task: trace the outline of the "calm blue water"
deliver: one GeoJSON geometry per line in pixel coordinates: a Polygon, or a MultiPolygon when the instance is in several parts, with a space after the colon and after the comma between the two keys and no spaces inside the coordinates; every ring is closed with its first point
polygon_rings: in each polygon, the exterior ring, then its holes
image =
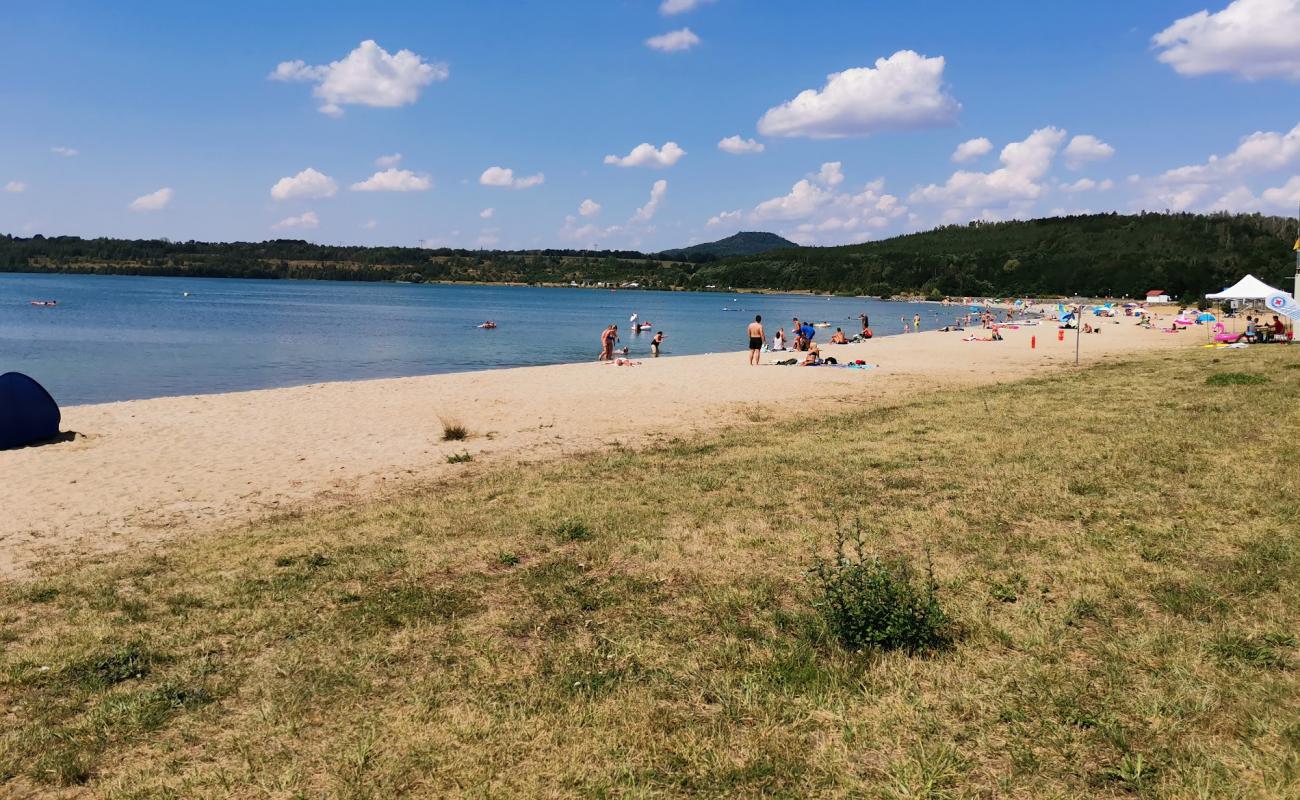
{"type": "MultiPolygon", "coordinates": [[[[927,329],[946,323],[954,312],[934,305],[786,295],[744,295],[490,286],[428,285],[117,276],[0,274],[0,371],[22,371],[42,382],[62,405],[276,387],[326,381],[389,377],[594,360],[602,328],[617,321],[633,357],[648,357],[652,333],[636,335],[625,329],[633,311],[666,333],[664,356],[744,350],[746,323],[762,313],[770,335],[794,316],[841,325],[852,336],[864,311],[878,336],[901,332],[900,317],[921,313],[927,329]],[[56,308],[31,307],[32,299],[57,299],[56,308]],[[479,330],[475,326],[488,318],[499,322],[497,330],[479,330]]],[[[818,330],[818,340],[828,339],[834,328],[818,330]]]]}

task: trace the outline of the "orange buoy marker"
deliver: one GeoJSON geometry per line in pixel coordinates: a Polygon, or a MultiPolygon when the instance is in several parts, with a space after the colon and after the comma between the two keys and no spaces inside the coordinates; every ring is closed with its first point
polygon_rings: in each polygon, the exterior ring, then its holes
{"type": "Polygon", "coordinates": [[[1036,349],[1036,335],[1032,336],[1031,337],[1031,349],[1036,349]]]}
{"type": "Polygon", "coordinates": [[[1064,339],[1064,331],[1059,329],[1058,330],[1058,341],[1063,341],[1064,339]]]}

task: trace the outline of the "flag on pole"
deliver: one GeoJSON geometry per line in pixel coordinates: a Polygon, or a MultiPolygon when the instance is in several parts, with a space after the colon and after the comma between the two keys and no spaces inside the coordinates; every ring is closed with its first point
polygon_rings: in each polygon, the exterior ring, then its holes
{"type": "Polygon", "coordinates": [[[1298,237],[1293,247],[1293,251],[1300,251],[1300,237],[1298,237]]]}

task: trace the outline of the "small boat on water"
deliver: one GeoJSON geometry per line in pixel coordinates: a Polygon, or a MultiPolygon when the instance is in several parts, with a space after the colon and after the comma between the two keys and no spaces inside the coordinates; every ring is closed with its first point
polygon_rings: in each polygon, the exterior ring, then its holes
{"type": "Polygon", "coordinates": [[[483,329],[494,329],[498,327],[494,321],[486,321],[476,327],[483,329]]]}
{"type": "Polygon", "coordinates": [[[37,307],[53,307],[57,306],[57,301],[53,300],[31,300],[30,305],[37,307]]]}

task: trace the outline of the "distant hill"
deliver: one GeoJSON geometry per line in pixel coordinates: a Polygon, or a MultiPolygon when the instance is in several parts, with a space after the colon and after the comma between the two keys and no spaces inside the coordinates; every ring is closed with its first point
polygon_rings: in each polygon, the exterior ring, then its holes
{"type": "Polygon", "coordinates": [[[717,241],[699,244],[683,248],[662,251],[656,256],[663,260],[697,262],[730,257],[758,255],[776,250],[799,247],[799,245],[773,233],[765,232],[740,232],[728,237],[717,241]]]}

